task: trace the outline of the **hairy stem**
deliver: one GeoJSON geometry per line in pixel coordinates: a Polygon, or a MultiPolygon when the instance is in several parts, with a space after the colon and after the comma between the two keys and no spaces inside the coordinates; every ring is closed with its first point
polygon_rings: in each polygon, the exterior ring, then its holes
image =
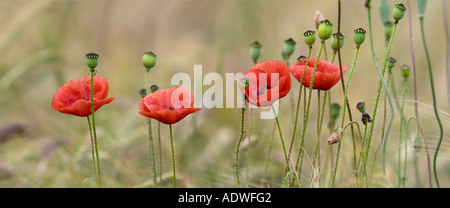
{"type": "Polygon", "coordinates": [[[97,162],[97,169],[98,183],[99,187],[102,187],[103,186],[102,181],[102,176],[101,171],[99,158],[98,151],[97,139],[95,122],[95,118],[94,99],[94,75],[95,70],[93,69],[90,70],[91,77],[90,90],[91,111],[92,115],[92,127],[94,138],[95,155],[97,162]]]}

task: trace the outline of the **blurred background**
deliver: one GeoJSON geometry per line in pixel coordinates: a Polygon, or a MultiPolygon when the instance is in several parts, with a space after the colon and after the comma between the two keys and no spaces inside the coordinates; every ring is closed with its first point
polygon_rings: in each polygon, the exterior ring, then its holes
{"type": "MultiPolygon", "coordinates": [[[[288,0],[101,0],[94,1],[80,0],[0,0],[0,159],[0,187],[90,187],[93,179],[88,126],[85,118],[63,114],[51,108],[50,102],[56,90],[70,80],[89,75],[89,70],[85,64],[85,53],[95,52],[100,55],[97,75],[107,78],[110,87],[109,96],[116,98],[112,103],[104,106],[96,113],[97,132],[102,169],[106,187],[152,187],[152,175],[149,158],[146,119],[138,113],[139,90],[145,86],[145,70],[141,62],[143,52],[151,51],[157,55],[157,63],[150,73],[150,83],[158,85],[160,89],[169,88],[172,75],[179,72],[187,73],[193,78],[194,64],[202,64],[203,74],[218,72],[225,80],[225,73],[245,73],[253,64],[248,52],[250,44],[257,39],[263,46],[259,62],[267,60],[282,60],[281,54],[284,40],[292,38],[298,43],[290,60],[292,64],[299,55],[307,55],[307,48],[303,39],[303,32],[315,29],[314,14],[318,10],[334,24],[333,33],[337,30],[337,1],[323,0],[308,1],[288,0]]],[[[178,179],[180,187],[235,187],[234,161],[240,126],[240,108],[206,108],[173,125],[178,179]]],[[[249,187],[282,187],[284,159],[278,134],[274,129],[274,120],[259,120],[260,109],[252,109],[246,112],[246,138],[241,148],[241,185],[249,187]]],[[[425,17],[425,29],[433,67],[438,106],[444,127],[444,139],[437,162],[441,187],[450,187],[450,143],[448,139],[450,119],[446,75],[446,40],[441,1],[428,1],[425,17]]],[[[420,118],[429,146],[429,152],[433,156],[439,137],[438,127],[433,111],[429,77],[421,37],[415,1],[411,1],[412,26],[417,70],[417,84],[420,118]]],[[[361,48],[359,58],[349,88],[349,101],[352,108],[358,101],[365,101],[367,111],[372,113],[376,95],[378,75],[371,57],[368,34],[361,48]]],[[[342,63],[350,67],[355,53],[353,30],[360,27],[368,30],[367,11],[362,0],[342,0],[341,32],[346,37],[342,52],[342,63]]],[[[388,139],[386,175],[381,168],[381,151],[370,175],[370,187],[397,187],[397,158],[400,116],[395,108],[395,119],[388,139]]],[[[324,178],[320,187],[329,187],[330,167],[324,166],[319,174],[313,172],[311,165],[316,140],[317,96],[313,92],[312,105],[306,139],[304,169],[301,177],[302,187],[309,187],[311,178],[317,174],[324,178]]],[[[391,52],[398,62],[392,73],[397,93],[400,97],[402,79],[399,69],[402,64],[412,65],[409,39],[408,10],[398,27],[391,52]]],[[[407,187],[428,187],[428,176],[425,150],[416,151],[410,142],[408,149],[407,187]],[[413,152],[417,153],[419,173],[414,173],[413,152]]],[[[171,187],[172,173],[168,125],[160,124],[162,159],[156,151],[159,187],[171,187]]],[[[336,187],[354,187],[355,183],[352,173],[352,150],[351,135],[343,138],[336,187]]],[[[280,120],[286,144],[290,142],[293,126],[292,102],[297,100],[299,83],[293,78],[291,91],[280,103],[280,120]]],[[[372,4],[372,17],[375,51],[380,65],[384,57],[385,38],[376,0],[372,4]]],[[[327,125],[329,116],[326,110],[322,132],[321,157],[325,162],[330,149],[335,157],[336,146],[329,148],[326,142],[331,132],[327,125]]],[[[371,158],[381,140],[381,123],[384,110],[381,99],[372,144],[371,158]]],[[[415,116],[412,74],[408,81],[405,116],[415,116]]],[[[331,102],[343,103],[342,90],[339,83],[331,91],[331,102]]],[[[319,44],[316,40],[311,57],[317,56],[319,44]]],[[[360,114],[354,107],[353,119],[360,122],[360,114]]],[[[406,0],[389,1],[391,8],[398,3],[406,4],[406,0]]],[[[410,131],[411,139],[417,136],[414,124],[410,131]]],[[[159,125],[153,121],[155,137],[159,125]]],[[[328,59],[332,53],[331,47],[327,45],[328,59]]],[[[293,159],[297,156],[297,148],[293,148],[293,159]]],[[[212,86],[204,85],[204,91],[212,86]]],[[[299,130],[303,124],[299,118],[299,130]]]]}

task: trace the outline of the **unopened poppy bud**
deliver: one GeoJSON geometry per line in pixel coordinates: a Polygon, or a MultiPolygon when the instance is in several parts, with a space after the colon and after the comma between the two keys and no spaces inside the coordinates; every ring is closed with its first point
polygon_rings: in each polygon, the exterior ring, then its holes
{"type": "Polygon", "coordinates": [[[310,46],[311,46],[315,43],[316,35],[315,37],[315,32],[310,30],[309,30],[305,32],[304,35],[304,39],[306,44],[310,46]]]}
{"type": "Polygon", "coordinates": [[[338,44],[338,33],[334,33],[332,36],[330,41],[332,49],[335,51],[339,50],[338,49],[343,47],[344,41],[344,37],[341,33],[340,36],[339,47],[338,44]]]}
{"type": "Polygon", "coordinates": [[[339,127],[340,128],[335,128],[329,138],[327,142],[329,144],[327,145],[331,145],[339,142],[342,140],[344,133],[343,129],[339,127]]]}
{"type": "Polygon", "coordinates": [[[369,122],[372,122],[370,115],[368,113],[364,113],[362,116],[362,119],[361,120],[364,125],[365,125],[369,122]]]}
{"type": "Polygon", "coordinates": [[[321,40],[324,41],[330,38],[332,34],[332,23],[328,20],[323,20],[325,21],[321,21],[318,28],[318,35],[321,40]]]}
{"type": "Polygon", "coordinates": [[[388,2],[386,1],[381,1],[378,3],[378,7],[380,15],[382,22],[382,23],[386,23],[385,22],[389,21],[390,17],[390,7],[388,2]]]}
{"type": "Polygon", "coordinates": [[[396,59],[392,57],[389,57],[387,60],[387,66],[390,71],[393,67],[394,67],[396,63],[396,59]]]}
{"type": "Polygon", "coordinates": [[[337,119],[339,117],[340,113],[340,105],[338,103],[334,103],[331,105],[330,114],[331,118],[333,119],[337,119]]]}
{"type": "Polygon", "coordinates": [[[401,71],[402,76],[406,79],[409,77],[410,71],[410,67],[407,65],[402,65],[400,69],[401,71]]]}
{"type": "Polygon", "coordinates": [[[291,56],[294,51],[296,42],[291,38],[288,39],[284,41],[284,45],[283,50],[288,57],[291,56]]]}
{"type": "Polygon", "coordinates": [[[248,88],[249,86],[250,80],[248,78],[245,78],[241,79],[241,88],[244,90],[248,88]]]}
{"type": "Polygon", "coordinates": [[[159,88],[157,85],[151,85],[150,89],[151,93],[152,93],[156,92],[159,88]]]}
{"type": "Polygon", "coordinates": [[[399,4],[395,5],[395,6],[393,10],[393,18],[397,21],[401,20],[404,15],[405,11],[406,11],[406,7],[402,4],[399,4]]]}
{"type": "Polygon", "coordinates": [[[354,40],[358,48],[363,42],[364,42],[365,38],[366,31],[364,29],[360,28],[354,30],[354,40]]]}
{"type": "Polygon", "coordinates": [[[156,55],[152,52],[147,52],[143,54],[142,62],[145,68],[148,70],[155,66],[156,62],[156,55]]]}
{"type": "Polygon", "coordinates": [[[356,106],[356,107],[361,113],[365,113],[365,102],[358,102],[356,106]]]}
{"type": "Polygon", "coordinates": [[[307,59],[307,57],[302,55],[297,58],[297,62],[300,62],[307,59]]]}
{"type": "Polygon", "coordinates": [[[147,94],[147,90],[144,88],[139,90],[139,95],[142,97],[140,98],[144,98],[147,94]]]}
{"type": "Polygon", "coordinates": [[[424,17],[424,13],[426,8],[427,0],[416,0],[417,10],[418,8],[418,14],[419,18],[423,18],[424,17]]]}
{"type": "Polygon", "coordinates": [[[393,26],[393,23],[389,21],[388,21],[384,23],[384,27],[385,39],[386,41],[390,40],[391,35],[393,26]]]}
{"type": "Polygon", "coordinates": [[[253,42],[250,46],[250,50],[249,52],[252,59],[255,63],[256,63],[256,62],[260,56],[261,52],[261,49],[262,45],[257,41],[253,42]]]}
{"type": "Polygon", "coordinates": [[[98,63],[98,59],[99,55],[95,53],[90,53],[86,54],[86,63],[88,67],[92,70],[97,67],[98,63]]]}

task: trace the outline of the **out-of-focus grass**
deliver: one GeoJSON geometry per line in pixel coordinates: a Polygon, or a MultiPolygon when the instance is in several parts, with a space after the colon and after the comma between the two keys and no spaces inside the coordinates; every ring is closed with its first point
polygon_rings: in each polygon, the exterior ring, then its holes
{"type": "MultiPolygon", "coordinates": [[[[0,93],[0,127],[13,123],[22,123],[28,127],[25,132],[0,139],[0,187],[90,187],[88,178],[93,179],[88,128],[86,119],[59,113],[51,108],[50,101],[57,89],[71,79],[87,76],[89,72],[84,62],[84,55],[90,51],[100,54],[98,73],[109,81],[111,96],[117,99],[96,112],[100,154],[106,187],[151,187],[151,172],[148,152],[145,118],[138,114],[139,90],[145,86],[144,69],[141,64],[142,54],[148,50],[157,54],[157,64],[151,71],[151,84],[157,84],[161,88],[169,88],[172,75],[178,72],[188,73],[193,81],[193,64],[202,64],[204,75],[210,72],[219,72],[225,79],[225,73],[244,72],[253,65],[248,53],[249,44],[257,39],[263,46],[260,61],[275,59],[280,60],[283,41],[291,36],[297,43],[291,62],[308,51],[302,36],[306,30],[314,30],[314,12],[319,9],[337,28],[337,3],[327,0],[308,1],[286,0],[185,0],[121,1],[117,0],[87,1],[57,1],[53,0],[33,1],[20,0],[16,1],[0,1],[0,93]]],[[[239,108],[209,109],[205,108],[174,125],[175,146],[180,185],[187,187],[234,187],[234,150],[239,134],[239,108]]],[[[271,155],[267,154],[271,139],[274,120],[259,120],[260,109],[253,109],[246,125],[252,128],[246,133],[252,142],[242,150],[241,164],[243,177],[241,183],[250,187],[259,187],[263,178],[263,187],[282,187],[284,160],[279,139],[275,133],[271,155]],[[267,175],[262,178],[267,158],[269,162],[267,175]]],[[[445,41],[440,3],[429,1],[425,21],[435,76],[439,107],[445,127],[450,125],[445,78],[445,41]]],[[[371,59],[368,41],[361,46],[360,56],[349,89],[349,101],[352,107],[359,101],[365,101],[368,112],[372,111],[378,76],[371,59]]],[[[437,139],[437,125],[432,112],[430,90],[423,50],[415,39],[420,116],[433,154],[437,139]]],[[[362,0],[347,0],[342,2],[342,32],[346,38],[342,51],[343,65],[350,65],[354,54],[353,29],[361,27],[367,29],[367,13],[362,0]]],[[[386,176],[381,170],[378,164],[370,177],[373,187],[394,187],[396,183],[397,144],[399,118],[397,115],[389,137],[386,176]]],[[[401,64],[411,64],[407,18],[400,22],[391,53],[398,60],[393,77],[400,90],[401,77],[398,69],[401,64]]],[[[349,187],[354,184],[352,173],[352,149],[351,138],[347,136],[343,141],[337,180],[337,187],[349,187]]],[[[444,128],[445,136],[438,163],[441,187],[450,187],[450,174],[448,128],[444,128]]],[[[171,187],[171,159],[167,125],[161,124],[164,186],[171,187]]],[[[281,100],[280,122],[288,144],[293,126],[289,95],[281,100]]],[[[373,1],[373,23],[376,52],[379,59],[384,55],[384,36],[381,23],[376,7],[378,1],[373,1]]],[[[312,157],[315,143],[315,125],[308,125],[305,150],[308,156],[312,157]]],[[[413,90],[411,86],[408,90],[405,112],[406,117],[414,115],[413,90]]],[[[425,186],[427,176],[425,155],[423,149],[419,155],[421,183],[425,186]]],[[[302,185],[309,184],[311,176],[311,164],[305,156],[302,185]]],[[[332,88],[332,102],[344,102],[340,86],[332,88]]],[[[407,187],[415,186],[413,163],[408,164],[407,187]]],[[[381,138],[381,120],[379,115],[373,142],[375,148],[381,138]]],[[[413,4],[413,29],[415,37],[420,37],[415,5],[413,4]]],[[[322,133],[322,154],[327,152],[326,140],[329,130],[324,127],[322,133]]],[[[309,122],[315,123],[317,108],[313,105],[309,122]]],[[[298,94],[298,82],[293,80],[291,93],[298,94]]],[[[332,171],[324,166],[321,175],[332,171]]],[[[359,121],[359,114],[354,110],[354,119],[359,121]]],[[[391,6],[405,1],[391,1],[391,6]]],[[[292,155],[295,160],[297,151],[295,147],[292,155]]],[[[317,44],[313,50],[313,58],[317,52],[317,44]]],[[[328,45],[328,58],[332,56],[328,45]]],[[[204,91],[211,86],[203,86],[204,91]]]]}

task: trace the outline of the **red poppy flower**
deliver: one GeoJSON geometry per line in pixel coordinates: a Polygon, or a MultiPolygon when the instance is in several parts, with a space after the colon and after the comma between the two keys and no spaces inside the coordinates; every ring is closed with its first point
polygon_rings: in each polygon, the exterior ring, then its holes
{"type": "MultiPolygon", "coordinates": [[[[264,107],[269,106],[277,100],[283,98],[290,91],[291,87],[291,79],[288,68],[282,61],[274,60],[270,60],[257,64],[252,67],[244,74],[244,78],[248,78],[250,81],[249,87],[245,91],[246,98],[248,102],[252,104],[257,106],[264,107]]],[[[241,86],[240,86],[242,92],[241,86]]]]}
{"type": "Polygon", "coordinates": [[[157,91],[148,95],[141,100],[139,104],[140,114],[147,117],[155,119],[163,123],[168,124],[172,124],[176,123],[184,118],[188,115],[195,112],[201,110],[201,108],[193,108],[194,101],[194,97],[191,91],[185,88],[181,87],[172,87],[172,88],[160,90],[157,91]]]}
{"type": "MultiPolygon", "coordinates": [[[[71,80],[63,86],[57,90],[51,102],[52,108],[63,113],[68,114],[84,117],[89,116],[91,112],[90,92],[91,82],[90,76],[80,78],[71,80]]],[[[109,90],[109,86],[107,81],[104,77],[95,76],[94,79],[93,95],[94,97],[94,112],[102,106],[109,103],[116,98],[113,97],[111,98],[106,98],[109,90]]]]}
{"type": "MultiPolygon", "coordinates": [[[[317,67],[314,78],[313,89],[328,90],[336,84],[340,79],[340,72],[339,65],[335,65],[330,62],[320,59],[319,60],[317,67]]],[[[289,69],[294,77],[300,82],[302,77],[306,61],[307,60],[302,60],[302,61],[292,64],[289,69]]],[[[313,71],[316,59],[310,59],[307,67],[305,76],[302,84],[309,88],[310,86],[313,71]]],[[[344,74],[347,68],[347,67],[343,65],[342,68],[344,74]]]]}

